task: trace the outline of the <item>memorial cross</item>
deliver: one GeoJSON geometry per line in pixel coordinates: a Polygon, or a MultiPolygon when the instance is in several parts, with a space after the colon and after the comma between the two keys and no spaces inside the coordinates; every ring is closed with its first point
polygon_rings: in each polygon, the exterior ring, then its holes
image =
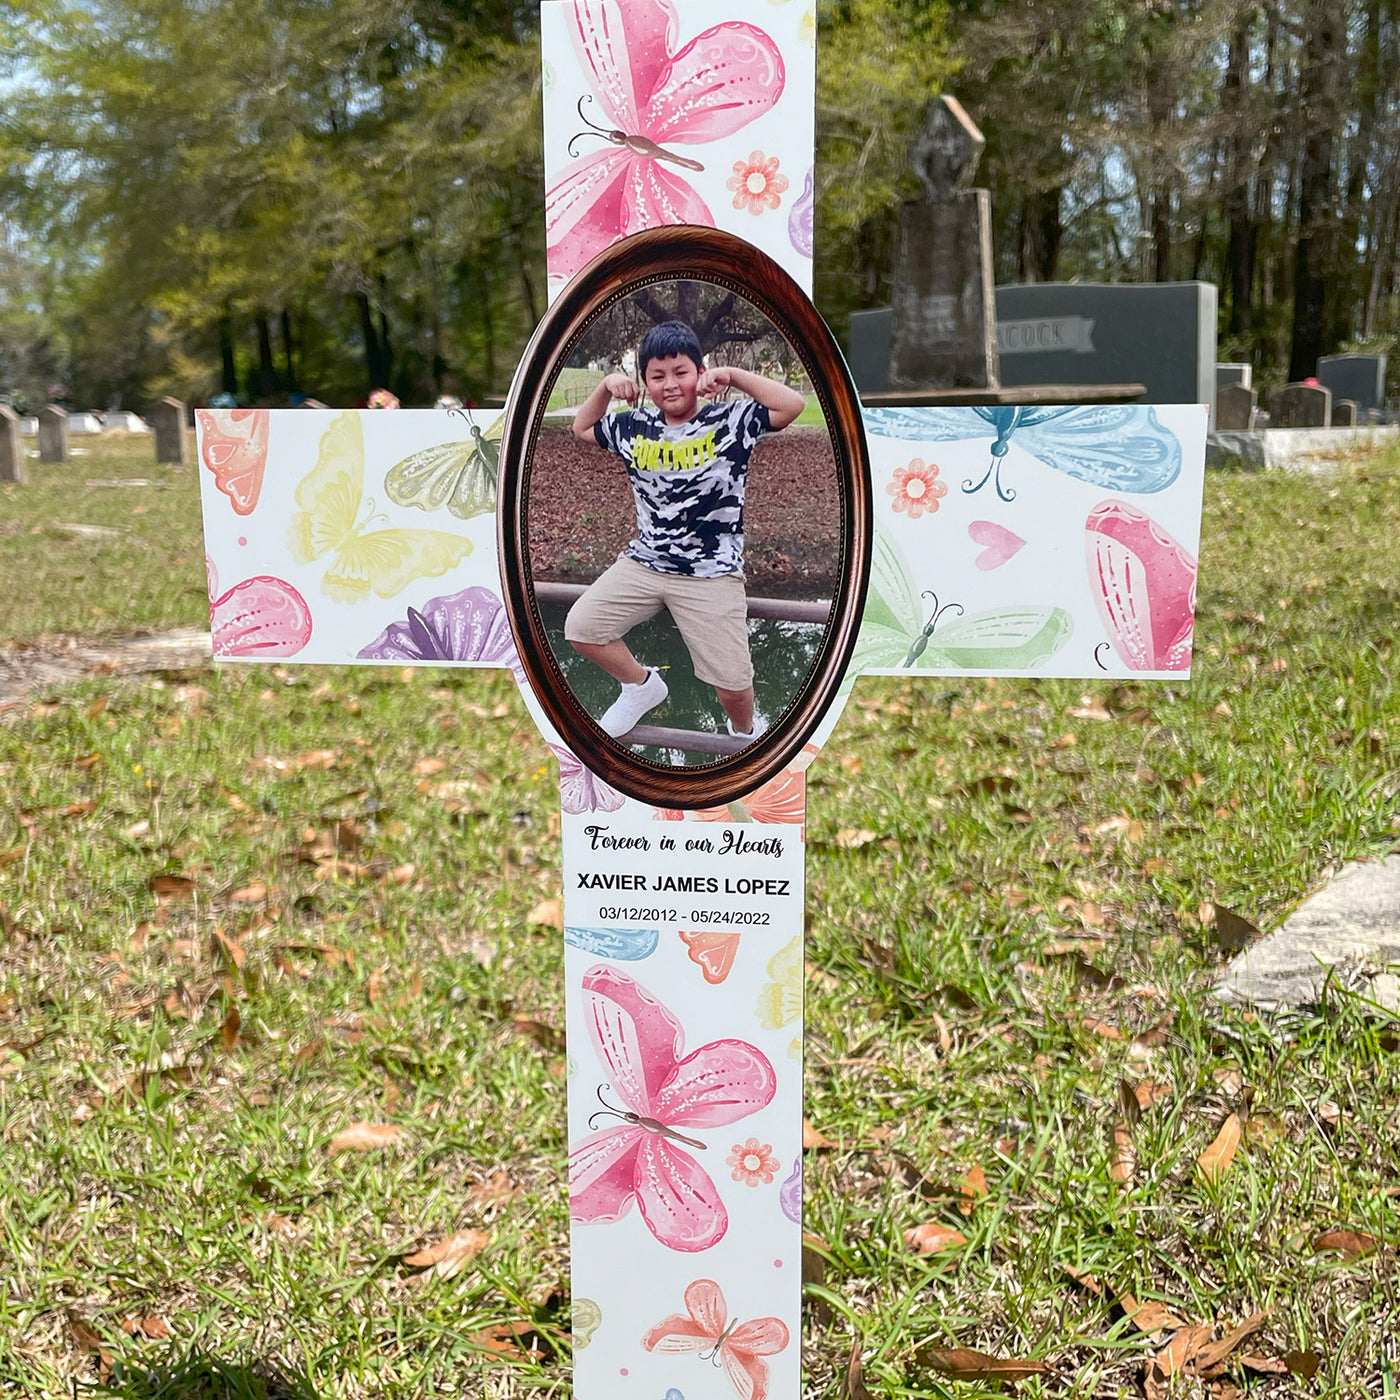
{"type": "MultiPolygon", "coordinates": [[[[561,774],[575,1393],[587,1400],[681,1392],[690,1400],[795,1400],[799,1393],[805,779],[859,674],[1181,677],[1189,670],[1205,424],[1203,407],[860,410],[838,353],[801,290],[810,284],[813,72],[810,10],[772,8],[757,27],[750,7],[671,0],[563,0],[543,6],[549,271],[554,302],[520,366],[505,415],[383,412],[204,410],[197,414],[214,651],[220,659],[511,667],[561,774]],[[811,494],[830,501],[833,597],[818,604],[748,598],[748,632],[769,732],[744,729],[742,684],[681,698],[684,651],[668,673],[685,729],[640,723],[615,739],[594,718],[617,687],[561,636],[551,611],[583,590],[551,580],[531,525],[547,508],[539,484],[566,470],[574,521],[584,515],[590,481],[620,482],[623,470],[567,432],[599,399],[592,389],[551,420],[571,370],[634,354],[616,329],[670,308],[741,320],[760,369],[785,361],[790,375],[732,368],[704,382],[716,405],[682,421],[621,417],[593,434],[616,445],[633,431],[667,471],[632,471],[640,514],[654,491],[737,465],[733,439],[775,427],[796,405],[772,386],[797,377],[828,428],[802,436],[811,494]]],[[[756,512],[745,537],[732,499],[726,540],[704,546],[754,561],[763,542],[756,512]]],[[[704,675],[733,680],[733,659],[707,655],[708,613],[687,640],[704,675]]],[[[762,442],[754,455],[754,500],[765,474],[762,442]]],[[[616,369],[609,396],[638,396],[616,369]]]]}

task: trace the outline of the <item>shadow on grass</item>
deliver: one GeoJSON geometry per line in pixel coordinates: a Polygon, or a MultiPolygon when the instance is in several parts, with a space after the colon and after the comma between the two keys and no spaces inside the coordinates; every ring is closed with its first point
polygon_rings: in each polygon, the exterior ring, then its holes
{"type": "Polygon", "coordinates": [[[212,1356],[195,1353],[171,1365],[138,1370],[119,1367],[108,1380],[87,1393],[100,1397],[118,1397],[122,1400],[318,1400],[318,1392],[306,1376],[275,1361],[261,1360],[231,1362],[212,1356]]]}

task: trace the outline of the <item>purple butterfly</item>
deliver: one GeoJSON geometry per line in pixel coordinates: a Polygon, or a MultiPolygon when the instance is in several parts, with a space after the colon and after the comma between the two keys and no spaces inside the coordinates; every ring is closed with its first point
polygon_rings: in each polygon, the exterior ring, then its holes
{"type": "Polygon", "coordinates": [[[623,807],[625,797],[594,774],[569,749],[551,743],[549,746],[558,758],[560,770],[560,787],[561,805],[564,812],[573,815],[597,811],[611,812],[623,807]]]}
{"type": "Polygon", "coordinates": [[[359,659],[393,662],[474,662],[510,666],[521,680],[523,673],[501,599],[486,587],[471,586],[455,594],[430,599],[421,610],[410,607],[406,620],[391,623],[373,642],[358,652],[359,659]]]}

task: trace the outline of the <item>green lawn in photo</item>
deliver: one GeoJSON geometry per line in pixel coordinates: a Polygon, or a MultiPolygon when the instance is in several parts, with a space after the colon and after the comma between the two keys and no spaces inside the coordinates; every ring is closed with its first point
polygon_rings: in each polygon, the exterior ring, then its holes
{"type": "MultiPolygon", "coordinates": [[[[1207,481],[1195,679],[1165,684],[865,679],[809,779],[807,1115],[821,1140],[806,1153],[808,1394],[837,1396],[854,1351],[874,1396],[992,1395],[992,1382],[956,1383],[935,1371],[933,1350],[960,1346],[1049,1366],[1022,1394],[1141,1395],[1146,1364],[1171,1333],[1143,1334],[1125,1299],[1219,1331],[1271,1310],[1231,1357],[1223,1380],[1263,1395],[1393,1395],[1400,1196],[1400,1023],[1347,995],[1279,1022],[1220,1006],[1209,989],[1224,960],[1211,902],[1269,928],[1342,862],[1395,847],[1400,806],[1400,702],[1394,643],[1400,612],[1400,459],[1371,457],[1320,476],[1212,473],[1207,481]],[[1227,1167],[1209,1173],[1197,1161],[1232,1120],[1241,1140],[1227,1167]],[[1317,1370],[1311,1381],[1241,1370],[1240,1354],[1317,1370]]],[[[567,1229],[556,774],[507,673],[287,665],[88,680],[28,696],[0,717],[0,1393],[22,1395],[389,1397],[569,1395],[567,1229]],[[338,1136],[365,1123],[380,1131],[373,1150],[330,1150],[338,1136]]],[[[0,489],[0,644],[188,625],[205,616],[195,469],[157,469],[137,439],[0,489]],[[58,522],[102,523],[138,539],[73,539],[53,533],[58,522]],[[87,487],[88,477],[168,480],[171,490],[87,487]]]]}

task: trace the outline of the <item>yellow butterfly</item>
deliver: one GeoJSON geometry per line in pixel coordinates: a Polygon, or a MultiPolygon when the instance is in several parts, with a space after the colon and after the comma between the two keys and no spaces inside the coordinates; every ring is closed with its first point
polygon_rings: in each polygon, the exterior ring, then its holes
{"type": "Polygon", "coordinates": [[[443,531],[394,528],[364,533],[374,516],[357,525],[362,508],[365,456],[362,427],[357,412],[343,412],[322,437],[316,465],[296,489],[295,498],[300,510],[293,515],[288,541],[293,558],[303,565],[330,553],[334,556],[322,583],[322,591],[337,601],[357,601],[372,591],[382,598],[391,598],[416,579],[440,576],[458,564],[472,549],[471,541],[443,531]]]}
{"type": "Polygon", "coordinates": [[[484,432],[474,423],[470,425],[472,441],[443,444],[417,451],[393,466],[385,477],[385,491],[396,504],[430,511],[445,507],[461,520],[494,510],[504,421],[503,414],[484,432]]]}

